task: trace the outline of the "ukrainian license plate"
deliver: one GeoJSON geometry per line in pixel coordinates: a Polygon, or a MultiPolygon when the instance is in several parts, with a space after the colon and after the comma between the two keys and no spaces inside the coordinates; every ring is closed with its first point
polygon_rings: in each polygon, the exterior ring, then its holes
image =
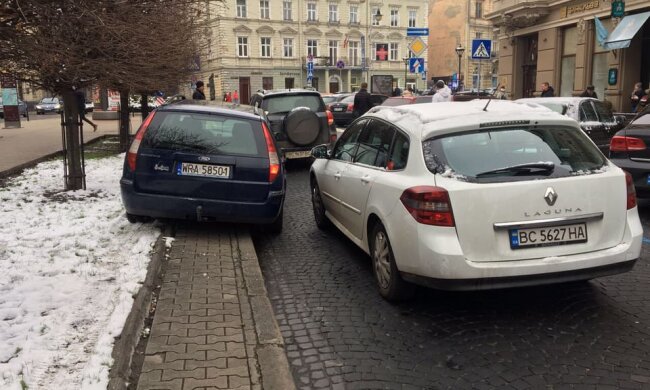
{"type": "Polygon", "coordinates": [[[286,159],[293,159],[306,158],[311,156],[311,151],[307,150],[308,151],[289,151],[285,152],[285,155],[286,159]]]}
{"type": "Polygon", "coordinates": [[[578,224],[566,225],[554,227],[515,229],[511,229],[509,232],[510,243],[511,249],[521,249],[526,248],[581,243],[587,242],[587,231],[585,223],[578,224]]]}
{"type": "Polygon", "coordinates": [[[332,110],[336,112],[340,112],[344,111],[344,108],[338,107],[339,108],[335,108],[332,110]]]}
{"type": "Polygon", "coordinates": [[[230,166],[191,163],[183,162],[177,169],[178,175],[190,176],[209,177],[226,178],[230,178],[231,168],[230,166]]]}

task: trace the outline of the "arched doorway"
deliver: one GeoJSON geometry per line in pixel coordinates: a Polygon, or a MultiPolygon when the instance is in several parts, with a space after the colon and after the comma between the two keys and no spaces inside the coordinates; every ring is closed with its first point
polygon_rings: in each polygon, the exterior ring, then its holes
{"type": "Polygon", "coordinates": [[[331,75],[328,81],[329,83],[329,92],[332,93],[338,93],[342,88],[342,81],[340,77],[336,75],[331,75]]]}

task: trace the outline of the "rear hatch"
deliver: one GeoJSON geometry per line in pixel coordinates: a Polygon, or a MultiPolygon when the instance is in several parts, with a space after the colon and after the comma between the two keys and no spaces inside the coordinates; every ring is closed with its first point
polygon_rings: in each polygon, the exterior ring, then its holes
{"type": "Polygon", "coordinates": [[[154,117],[144,136],[138,152],[134,183],[136,191],[200,199],[252,202],[260,202],[267,199],[269,191],[269,159],[262,127],[260,121],[242,117],[203,113],[176,111],[158,111],[154,117]]]}
{"type": "Polygon", "coordinates": [[[436,186],[445,188],[449,194],[459,241],[468,260],[476,262],[509,261],[551,257],[595,251],[613,247],[621,243],[626,225],[626,187],[624,174],[605,159],[577,128],[544,126],[530,127],[521,126],[448,135],[424,141],[425,159],[430,170],[437,173],[435,177],[436,186]]]}
{"type": "Polygon", "coordinates": [[[632,160],[643,162],[650,162],[650,114],[646,114],[636,119],[623,130],[617,133],[617,138],[612,141],[612,149],[610,155],[614,158],[628,158],[632,160]],[[618,138],[625,137],[625,139],[618,138]]]}
{"type": "Polygon", "coordinates": [[[313,93],[301,91],[292,92],[288,91],[280,93],[265,96],[262,101],[262,108],[266,113],[267,118],[270,124],[270,129],[274,137],[277,141],[284,142],[283,147],[297,146],[285,143],[292,142],[289,137],[285,125],[285,117],[294,109],[300,107],[306,107],[317,115],[319,122],[319,133],[314,145],[329,142],[330,134],[326,109],[322,99],[318,93],[313,93]]]}

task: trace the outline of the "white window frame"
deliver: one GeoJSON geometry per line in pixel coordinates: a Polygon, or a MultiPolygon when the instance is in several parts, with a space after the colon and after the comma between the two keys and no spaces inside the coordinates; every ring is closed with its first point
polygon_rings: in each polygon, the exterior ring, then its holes
{"type": "Polygon", "coordinates": [[[390,42],[389,45],[389,61],[398,61],[399,59],[399,43],[395,42],[390,42]]]}
{"type": "Polygon", "coordinates": [[[272,54],[272,38],[270,37],[260,37],[260,56],[263,58],[271,58],[272,54]],[[265,40],[269,40],[266,43],[265,40]]]}
{"type": "Polygon", "coordinates": [[[390,26],[393,27],[398,27],[399,25],[399,10],[400,9],[394,8],[390,10],[390,26]]]}
{"type": "Polygon", "coordinates": [[[237,17],[240,18],[246,18],[247,16],[247,5],[246,0],[237,0],[236,3],[236,9],[237,17]]]}
{"type": "Polygon", "coordinates": [[[316,39],[307,39],[307,55],[312,55],[313,57],[317,57],[318,55],[318,40],[316,39]]]}
{"type": "Polygon", "coordinates": [[[379,26],[379,21],[374,17],[372,15],[376,15],[380,8],[378,7],[373,7],[371,11],[371,21],[372,26],[379,26]]]}
{"type": "Polygon", "coordinates": [[[248,36],[237,36],[237,53],[238,57],[243,58],[247,58],[249,57],[249,53],[248,36]]]}
{"type": "Polygon", "coordinates": [[[283,38],[283,58],[294,58],[293,48],[294,44],[294,39],[292,38],[283,38]]]}
{"type": "Polygon", "coordinates": [[[283,0],[283,20],[288,21],[292,21],[292,1],[290,0],[283,0]]]}
{"type": "Polygon", "coordinates": [[[411,9],[409,10],[408,11],[408,27],[417,27],[417,10],[411,9]]]}
{"type": "Polygon", "coordinates": [[[307,5],[307,21],[317,21],[318,15],[317,7],[317,3],[313,2],[308,2],[307,5]]]}
{"type": "Polygon", "coordinates": [[[270,10],[269,1],[271,0],[260,0],[260,18],[263,19],[270,19],[270,10]]]}
{"type": "Polygon", "coordinates": [[[360,42],[358,41],[354,41],[350,40],[348,43],[348,54],[350,65],[351,66],[359,66],[360,64],[360,42]]]}
{"type": "Polygon", "coordinates": [[[338,14],[338,4],[336,3],[329,3],[328,8],[328,21],[332,23],[335,23],[339,21],[338,14]]]}
{"type": "Polygon", "coordinates": [[[330,64],[331,66],[335,66],[338,60],[338,55],[339,41],[335,40],[330,40],[328,43],[328,51],[330,59],[330,64]]]}
{"type": "Polygon", "coordinates": [[[354,4],[350,5],[349,17],[349,21],[351,24],[355,24],[359,23],[359,9],[358,5],[354,4]]]}

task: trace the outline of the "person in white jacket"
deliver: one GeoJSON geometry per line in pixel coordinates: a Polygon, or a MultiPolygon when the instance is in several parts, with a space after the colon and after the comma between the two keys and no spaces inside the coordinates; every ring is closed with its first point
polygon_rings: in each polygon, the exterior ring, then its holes
{"type": "Polygon", "coordinates": [[[432,98],[432,102],[443,102],[452,101],[452,93],[449,87],[441,80],[436,81],[436,92],[432,98]]]}

